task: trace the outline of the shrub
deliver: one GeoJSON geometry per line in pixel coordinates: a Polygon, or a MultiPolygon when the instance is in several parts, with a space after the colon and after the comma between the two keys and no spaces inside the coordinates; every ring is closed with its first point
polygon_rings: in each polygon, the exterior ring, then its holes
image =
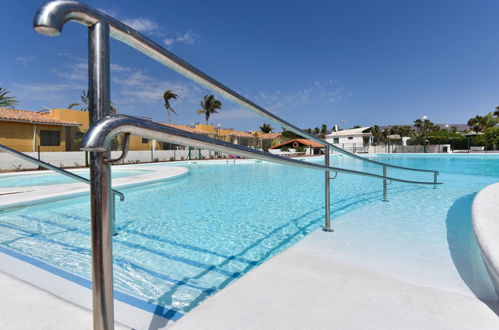
{"type": "Polygon", "coordinates": [[[306,146],[300,145],[299,146],[295,148],[296,152],[304,152],[306,148],[304,147],[306,146]]]}

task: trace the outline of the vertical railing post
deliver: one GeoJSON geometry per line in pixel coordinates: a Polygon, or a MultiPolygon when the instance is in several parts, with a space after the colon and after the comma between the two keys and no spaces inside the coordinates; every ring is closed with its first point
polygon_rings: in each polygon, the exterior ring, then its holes
{"type": "Polygon", "coordinates": [[[384,176],[383,183],[383,201],[388,202],[387,193],[387,178],[386,180],[387,174],[387,167],[385,164],[383,167],[383,178],[384,176]]]}
{"type": "MultiPolygon", "coordinates": [[[[108,330],[114,328],[113,285],[112,236],[111,172],[110,166],[105,163],[105,158],[110,157],[110,151],[104,152],[90,152],[90,173],[91,187],[90,194],[91,216],[92,275],[93,307],[93,320],[94,330],[108,330]]],[[[89,116],[91,125],[111,114],[110,109],[109,28],[108,24],[104,22],[98,22],[89,27],[89,52],[88,56],[89,84],[89,116]]]]}
{"type": "Polygon", "coordinates": [[[434,181],[433,189],[436,189],[437,187],[437,179],[438,173],[436,170],[434,173],[434,179],[433,183],[434,181]]]}
{"type": "MultiPolygon", "coordinates": [[[[324,231],[328,232],[332,232],[331,226],[330,215],[330,173],[329,171],[325,171],[325,224],[323,228],[324,231]]],[[[329,167],[330,165],[330,148],[329,146],[325,146],[325,165],[329,167]]]]}

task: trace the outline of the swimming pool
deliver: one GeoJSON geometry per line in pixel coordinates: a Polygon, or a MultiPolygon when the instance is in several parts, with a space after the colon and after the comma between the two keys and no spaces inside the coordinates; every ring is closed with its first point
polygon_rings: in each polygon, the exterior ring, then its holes
{"type": "MultiPolygon", "coordinates": [[[[226,163],[200,162],[196,164],[182,164],[190,169],[189,175],[175,181],[124,190],[127,201],[117,204],[117,226],[120,234],[113,239],[115,289],[130,295],[182,313],[189,311],[207,297],[291,245],[323,224],[324,176],[322,172],[260,162],[226,163]]],[[[332,245],[324,248],[335,255],[367,266],[395,277],[425,285],[477,295],[486,300],[496,296],[484,269],[471,229],[469,209],[473,195],[486,185],[499,181],[499,155],[375,155],[376,159],[398,165],[440,170],[443,184],[437,188],[396,183],[389,185],[389,203],[382,202],[382,184],[380,180],[343,174],[331,182],[332,218],[338,240],[332,245]]],[[[32,257],[76,275],[90,280],[90,238],[88,198],[79,198],[31,207],[11,213],[0,215],[0,247],[32,257]]],[[[380,168],[341,156],[332,156],[331,164],[356,169],[380,172],[380,168]]],[[[429,174],[414,172],[409,178],[417,179],[429,174]]],[[[402,172],[393,170],[388,173],[400,177],[402,172]]]]}
{"type": "MultiPolygon", "coordinates": [[[[78,182],[74,179],[51,171],[44,171],[40,173],[18,174],[4,176],[0,176],[0,188],[14,187],[33,186],[49,185],[71,183],[78,182]]],[[[113,171],[113,178],[118,178],[132,176],[147,173],[147,170],[119,170],[117,171],[113,171]]],[[[86,170],[72,170],[71,172],[88,179],[89,175],[88,169],[86,170]]]]}

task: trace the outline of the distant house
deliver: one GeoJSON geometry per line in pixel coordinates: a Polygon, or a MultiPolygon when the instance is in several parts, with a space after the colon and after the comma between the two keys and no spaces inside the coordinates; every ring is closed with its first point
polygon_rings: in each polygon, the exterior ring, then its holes
{"type": "MultiPolygon", "coordinates": [[[[84,124],[80,117],[72,115],[68,115],[64,109],[54,109],[47,111],[39,112],[15,109],[0,108],[0,143],[16,150],[23,152],[33,152],[38,150],[39,147],[41,151],[69,151],[73,150],[75,137],[82,137],[81,129],[84,124]]],[[[78,114],[84,113],[88,118],[88,114],[80,111],[73,111],[78,114]]],[[[72,112],[72,109],[67,111],[72,112]]]]}
{"type": "Polygon", "coordinates": [[[277,145],[273,147],[269,148],[269,152],[276,153],[275,151],[285,149],[290,151],[292,153],[297,151],[295,150],[302,148],[304,149],[303,153],[307,155],[314,155],[322,153],[321,149],[325,146],[312,140],[304,139],[293,139],[277,145]]]}
{"type": "Polygon", "coordinates": [[[372,125],[367,127],[363,127],[345,130],[338,131],[334,131],[327,135],[326,134],[325,140],[330,143],[341,148],[359,148],[370,145],[372,137],[372,125]]]}

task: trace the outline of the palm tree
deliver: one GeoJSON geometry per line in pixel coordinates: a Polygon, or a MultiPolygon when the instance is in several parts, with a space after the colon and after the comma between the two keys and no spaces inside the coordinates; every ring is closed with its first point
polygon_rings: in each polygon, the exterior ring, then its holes
{"type": "Polygon", "coordinates": [[[475,117],[468,120],[467,125],[471,127],[472,130],[476,132],[476,133],[481,132],[482,128],[482,124],[483,120],[482,116],[476,115],[475,117]]]}
{"type": "Polygon", "coordinates": [[[273,129],[270,124],[262,124],[264,125],[260,126],[260,129],[262,133],[270,133],[274,130],[273,129]]]}
{"type": "Polygon", "coordinates": [[[9,108],[14,108],[19,103],[16,98],[12,96],[8,96],[8,94],[11,92],[1,87],[0,88],[0,107],[9,108]]]}
{"type": "Polygon", "coordinates": [[[327,134],[327,126],[326,124],[322,124],[320,135],[320,137],[324,139],[327,134]]]}
{"type": "MultiPolygon", "coordinates": [[[[83,90],[82,93],[82,95],[80,97],[83,104],[83,106],[81,109],[81,111],[88,111],[89,103],[89,96],[87,91],[83,90]]],[[[110,103],[110,110],[111,114],[115,115],[117,113],[117,109],[114,105],[112,101],[110,103]]],[[[76,103],[73,105],[78,105],[80,104],[76,103]]],[[[70,105],[71,107],[73,104],[70,105]]]]}
{"type": "Polygon", "coordinates": [[[206,124],[208,124],[208,122],[210,115],[214,113],[219,113],[215,110],[223,108],[222,107],[222,105],[221,101],[217,100],[214,95],[205,95],[203,99],[200,104],[201,105],[201,109],[197,110],[198,115],[199,114],[204,114],[205,116],[206,124]]]}
{"type": "Polygon", "coordinates": [[[177,99],[178,95],[172,92],[174,91],[171,90],[166,90],[163,95],[164,105],[167,111],[168,115],[168,122],[171,123],[171,117],[170,119],[171,113],[173,113],[176,115],[176,114],[175,110],[172,108],[169,101],[172,99],[177,99]]]}

